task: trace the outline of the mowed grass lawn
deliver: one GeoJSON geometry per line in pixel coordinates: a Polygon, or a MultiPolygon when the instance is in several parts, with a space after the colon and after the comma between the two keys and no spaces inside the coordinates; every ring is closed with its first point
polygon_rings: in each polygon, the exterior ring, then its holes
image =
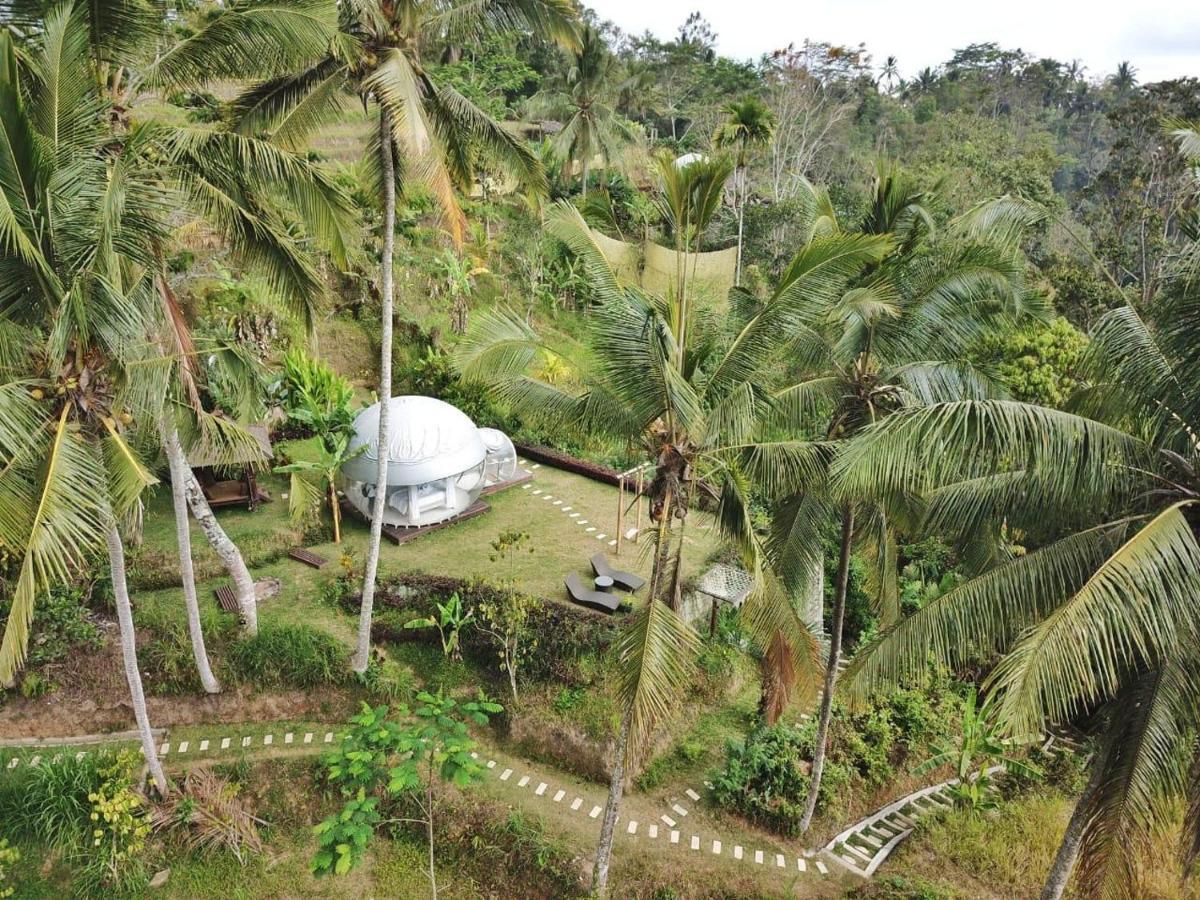
{"type": "MultiPolygon", "coordinates": [[[[508,563],[492,562],[492,543],[502,531],[528,532],[532,551],[517,554],[513,571],[520,589],[539,597],[566,602],[563,580],[572,570],[591,578],[590,556],[605,551],[613,564],[648,577],[651,563],[648,540],[636,544],[624,541],[620,558],[608,542],[616,537],[618,489],[566,472],[540,465],[527,487],[516,486],[485,498],[491,509],[482,516],[443,528],[399,547],[384,539],[380,566],[383,574],[411,571],[465,578],[499,579],[508,577],[508,563]]],[[[250,568],[255,578],[275,576],[283,583],[280,596],[262,603],[259,615],[266,621],[316,621],[350,641],[350,622],[319,603],[320,588],[340,570],[337,564],[343,550],[350,552],[359,567],[366,555],[368,524],[355,516],[344,517],[342,546],[330,542],[307,545],[332,563],[320,572],[286,557],[250,568]]],[[[259,479],[275,498],[252,512],[240,507],[218,510],[217,517],[232,539],[246,547],[259,547],[280,541],[288,547],[295,530],[289,519],[286,478],[268,474],[259,479]]],[[[706,513],[694,512],[689,517],[684,540],[685,577],[698,575],[720,544],[713,518],[706,513]]],[[[144,541],[147,549],[174,554],[174,527],[168,491],[160,486],[146,508],[144,541]]],[[[147,603],[182,603],[178,588],[134,591],[135,600],[147,603]]],[[[192,523],[192,546],[197,557],[212,557],[203,535],[192,523]]],[[[212,591],[229,580],[218,576],[201,584],[201,602],[213,603],[212,591]]],[[[295,457],[304,456],[304,444],[292,443],[285,448],[295,457]]],[[[625,528],[633,528],[635,512],[628,511],[625,528]]],[[[648,514],[643,512],[643,527],[649,527],[648,514]]]]}

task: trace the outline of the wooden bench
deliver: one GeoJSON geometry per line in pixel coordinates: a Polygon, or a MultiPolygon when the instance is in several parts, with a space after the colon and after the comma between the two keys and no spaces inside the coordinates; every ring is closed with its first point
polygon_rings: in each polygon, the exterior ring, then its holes
{"type": "Polygon", "coordinates": [[[319,570],[328,564],[329,561],[325,558],[303,548],[294,548],[288,551],[289,557],[319,570]]]}
{"type": "Polygon", "coordinates": [[[214,594],[219,605],[223,611],[235,614],[240,614],[240,609],[235,591],[231,585],[215,589],[214,594]]]}

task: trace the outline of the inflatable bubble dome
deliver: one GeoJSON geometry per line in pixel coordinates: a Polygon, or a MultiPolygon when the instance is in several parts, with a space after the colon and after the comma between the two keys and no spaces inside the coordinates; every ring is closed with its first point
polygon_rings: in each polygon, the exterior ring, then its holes
{"type": "MultiPolygon", "coordinates": [[[[385,525],[401,527],[418,527],[437,523],[463,513],[476,501],[485,486],[513,478],[517,468],[515,448],[505,434],[494,429],[479,429],[460,409],[435,398],[420,396],[399,396],[389,400],[389,445],[386,449],[387,467],[385,525]]],[[[375,493],[379,458],[378,435],[380,403],[364,408],[355,419],[351,450],[365,445],[366,450],[342,466],[343,491],[350,504],[369,520],[375,493]]]]}

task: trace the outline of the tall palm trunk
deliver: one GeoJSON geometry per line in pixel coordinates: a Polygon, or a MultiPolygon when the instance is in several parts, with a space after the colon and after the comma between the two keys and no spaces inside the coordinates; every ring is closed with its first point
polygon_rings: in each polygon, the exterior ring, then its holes
{"type": "Polygon", "coordinates": [[[735,273],[735,286],[740,286],[742,270],[744,223],[744,214],[746,202],[746,168],[744,164],[738,167],[737,191],[738,203],[737,246],[735,273]]]}
{"type": "Polygon", "coordinates": [[[127,586],[124,551],[117,525],[113,521],[106,533],[106,541],[109,558],[111,577],[117,610],[124,667],[144,755],[156,788],[164,796],[167,789],[167,781],[158,756],[158,751],[151,728],[136,653],[136,638],[127,586]]]}
{"type": "Polygon", "coordinates": [[[193,653],[203,689],[210,694],[220,693],[221,688],[211,669],[206,650],[199,610],[193,564],[185,484],[190,471],[174,425],[167,425],[163,431],[163,443],[170,469],[171,490],[178,548],[182,588],[188,627],[193,653]]]}
{"type": "MultiPolygon", "coordinates": [[[[615,826],[623,796],[625,776],[625,764],[629,751],[629,733],[631,728],[633,709],[628,707],[625,712],[615,749],[608,796],[593,871],[593,895],[603,898],[607,896],[607,882],[615,834],[615,826]]],[[[646,603],[668,602],[669,598],[660,597],[663,582],[669,564],[670,524],[673,496],[669,487],[664,495],[659,516],[654,560],[646,603]]]]}
{"type": "Polygon", "coordinates": [[[833,698],[838,675],[838,664],[840,660],[844,613],[847,594],[849,566],[854,529],[854,516],[852,508],[847,506],[843,513],[840,553],[837,575],[835,600],[832,617],[827,667],[815,744],[809,791],[805,811],[800,824],[800,832],[805,833],[811,824],[818,798],[825,760],[833,698]]]}
{"type": "Polygon", "coordinates": [[[1040,900],[1061,900],[1069,881],[1076,863],[1085,827],[1092,812],[1092,800],[1100,786],[1106,766],[1109,745],[1106,741],[1104,748],[1093,761],[1089,780],[1074,809],[1040,895],[1040,900]]]}
{"type": "Polygon", "coordinates": [[[582,161],[582,196],[586,201],[588,188],[589,164],[588,151],[585,150],[585,154],[582,161]]]}
{"type": "Polygon", "coordinates": [[[392,383],[393,256],[394,245],[395,191],[390,112],[381,103],[380,122],[380,147],[384,197],[383,247],[381,265],[381,361],[379,391],[380,412],[377,445],[378,462],[376,476],[376,491],[373,502],[368,553],[365,568],[356,650],[352,662],[353,670],[361,674],[366,671],[369,663],[373,603],[379,560],[388,471],[389,411],[392,383]]]}
{"type": "Polygon", "coordinates": [[[217,521],[199,485],[189,467],[186,472],[184,483],[187,502],[198,525],[234,582],[243,630],[247,636],[257,635],[257,598],[254,582],[238,548],[217,521]]]}
{"type": "MultiPolygon", "coordinates": [[[[600,899],[608,896],[607,885],[615,833],[615,827],[623,794],[625,775],[625,761],[628,748],[629,733],[631,725],[632,711],[628,709],[624,715],[615,751],[615,755],[610,780],[609,792],[593,869],[592,894],[600,899]]],[[[655,602],[651,599],[647,602],[655,602]]]]}

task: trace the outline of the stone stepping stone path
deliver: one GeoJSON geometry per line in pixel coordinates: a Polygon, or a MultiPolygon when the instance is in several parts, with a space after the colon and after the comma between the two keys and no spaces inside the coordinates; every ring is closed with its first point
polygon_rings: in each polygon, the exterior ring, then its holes
{"type": "MultiPolygon", "coordinates": [[[[551,501],[551,507],[565,513],[577,526],[591,526],[585,528],[585,532],[597,540],[611,547],[615,547],[617,543],[616,538],[590,525],[589,521],[583,517],[579,511],[564,500],[526,483],[521,488],[530,491],[531,495],[538,496],[544,501],[551,501]]],[[[525,474],[532,475],[540,468],[540,464],[532,464],[522,458],[518,458],[518,465],[525,474]]]]}
{"type": "MultiPolygon", "coordinates": [[[[270,748],[277,743],[291,746],[297,743],[322,745],[334,743],[335,731],[317,731],[268,733],[260,735],[225,736],[198,740],[194,749],[192,740],[182,740],[177,743],[165,741],[158,747],[159,757],[194,756],[198,753],[205,753],[234,750],[270,748]]],[[[48,763],[61,760],[62,753],[49,757],[36,754],[26,759],[19,756],[10,757],[4,764],[4,769],[11,770],[22,766],[37,766],[44,761],[48,763]]],[[[94,750],[80,750],[74,754],[78,761],[94,750]]],[[[132,743],[138,738],[123,737],[121,742],[132,743]]],[[[144,750],[138,745],[137,752],[144,756],[144,750]]],[[[62,741],[67,744],[72,743],[69,738],[62,741]]]]}
{"type": "MultiPolygon", "coordinates": [[[[715,834],[702,834],[695,830],[685,830],[688,811],[680,801],[673,803],[672,810],[680,819],[663,814],[659,821],[643,824],[631,819],[624,822],[618,817],[618,832],[628,840],[663,842],[683,852],[701,852],[744,865],[761,865],[774,871],[806,873],[823,876],[829,875],[829,869],[821,859],[806,858],[760,849],[747,851],[715,834]]],[[[323,749],[335,741],[336,731],[319,727],[308,731],[276,731],[253,735],[218,732],[209,738],[161,742],[160,755],[169,758],[266,748],[283,745],[301,748],[323,749]]],[[[548,804],[563,804],[573,812],[592,820],[599,820],[603,812],[602,806],[587,802],[583,796],[573,794],[569,786],[555,787],[551,781],[541,780],[534,771],[521,772],[476,752],[471,756],[480,763],[482,774],[516,786],[524,796],[548,804]]],[[[19,756],[10,757],[0,770],[39,765],[64,758],[62,753],[49,755],[44,751],[26,758],[19,756]]],[[[684,792],[692,803],[700,800],[700,793],[690,788],[684,792]]],[[[75,754],[77,759],[95,751],[81,750],[75,754]]]]}
{"type": "MultiPolygon", "coordinates": [[[[659,821],[646,823],[618,816],[616,833],[631,841],[664,842],[680,851],[704,853],[744,865],[758,865],[776,871],[782,870],[788,874],[807,873],[817,876],[829,875],[829,868],[823,860],[758,849],[747,851],[741,846],[732,844],[716,835],[695,833],[683,829],[688,811],[676,802],[671,809],[681,820],[663,814],[659,821]]],[[[586,819],[599,822],[605,809],[579,795],[573,795],[569,787],[556,788],[548,781],[537,781],[538,788],[531,794],[549,804],[560,804],[570,797],[568,808],[586,819]]],[[[520,775],[515,784],[520,787],[534,782],[540,775],[531,771],[520,775]]],[[[517,770],[505,767],[500,773],[499,780],[508,782],[517,774],[517,770]]],[[[504,765],[488,758],[484,772],[493,771],[504,765]]],[[[685,792],[690,801],[698,801],[702,795],[689,788],[685,792]]]]}

